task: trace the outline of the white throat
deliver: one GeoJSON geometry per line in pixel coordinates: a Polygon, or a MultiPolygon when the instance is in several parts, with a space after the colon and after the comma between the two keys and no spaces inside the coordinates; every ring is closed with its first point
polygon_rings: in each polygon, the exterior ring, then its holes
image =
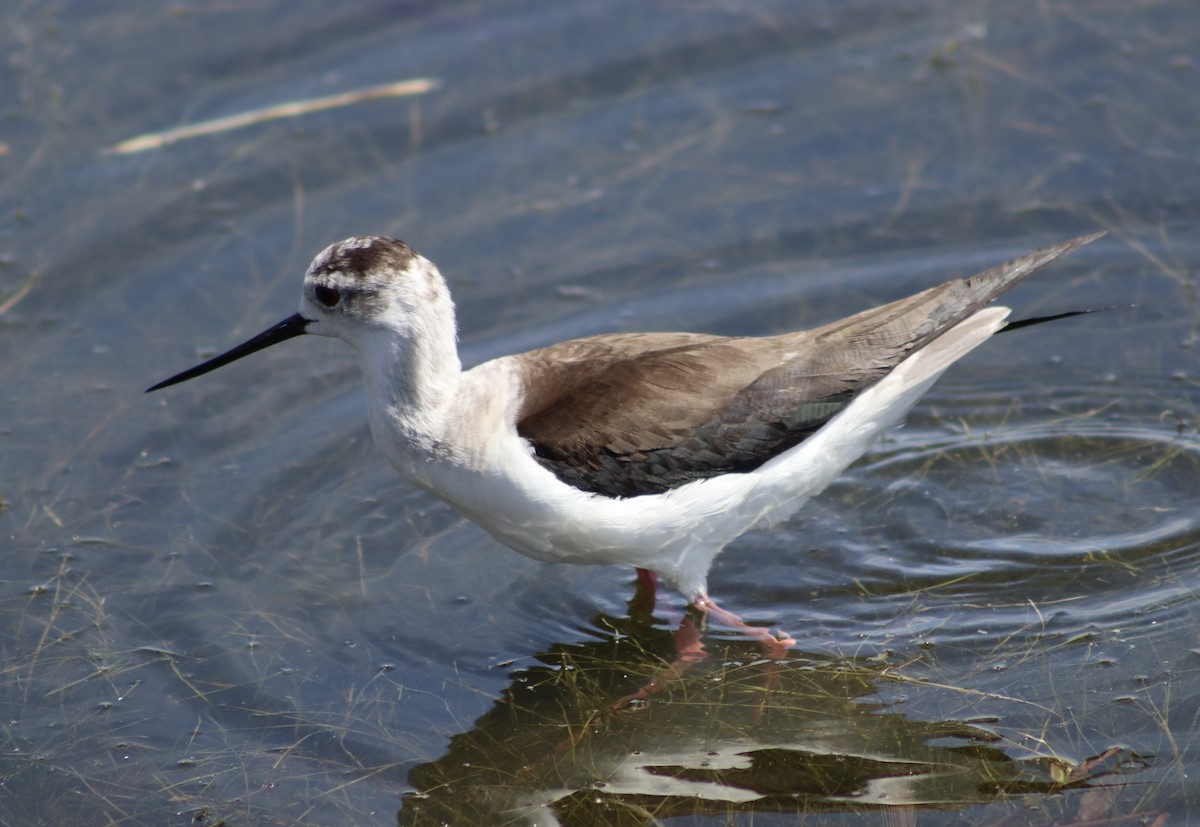
{"type": "Polygon", "coordinates": [[[398,454],[427,456],[438,453],[461,384],[462,370],[457,351],[455,318],[452,304],[448,301],[421,308],[419,314],[406,315],[399,324],[384,323],[361,336],[353,343],[358,351],[366,385],[371,429],[376,442],[386,451],[394,463],[399,463],[398,454]]]}

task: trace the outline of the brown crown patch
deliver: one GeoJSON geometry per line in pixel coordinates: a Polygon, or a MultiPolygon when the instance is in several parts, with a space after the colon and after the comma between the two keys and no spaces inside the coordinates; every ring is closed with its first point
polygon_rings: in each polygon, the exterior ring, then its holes
{"type": "Polygon", "coordinates": [[[408,268],[418,253],[401,240],[381,236],[351,238],[334,245],[313,266],[312,275],[317,276],[339,272],[362,279],[369,273],[387,270],[400,272],[408,268]]]}

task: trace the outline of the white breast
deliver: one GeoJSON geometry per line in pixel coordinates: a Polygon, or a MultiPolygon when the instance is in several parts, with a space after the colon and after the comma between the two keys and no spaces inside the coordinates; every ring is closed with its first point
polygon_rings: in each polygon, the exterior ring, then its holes
{"type": "Polygon", "coordinates": [[[412,444],[388,437],[395,430],[372,427],[381,448],[401,473],[444,499],[506,545],[537,560],[581,564],[621,564],[653,570],[691,601],[707,593],[706,576],[713,559],[727,543],[758,522],[773,522],[788,516],[845,470],[885,430],[898,422],[948,366],[990,337],[1003,323],[1008,308],[992,307],[975,314],[908,359],[808,439],[750,473],[726,475],[690,483],[662,494],[616,499],[586,493],[564,483],[534,460],[530,446],[515,433],[515,390],[519,385],[504,360],[488,363],[461,376],[461,386],[444,422],[444,438],[431,443],[453,449],[414,450],[412,444]]]}

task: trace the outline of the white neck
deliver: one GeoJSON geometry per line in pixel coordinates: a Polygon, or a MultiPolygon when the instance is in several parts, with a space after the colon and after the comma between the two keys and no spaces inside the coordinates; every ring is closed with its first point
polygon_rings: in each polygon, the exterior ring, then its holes
{"type": "Polygon", "coordinates": [[[383,326],[361,340],[358,346],[367,391],[372,432],[376,441],[394,463],[399,464],[403,458],[427,457],[438,452],[446,422],[458,392],[462,371],[457,349],[453,306],[448,304],[422,308],[422,319],[409,318],[402,328],[383,326]]]}

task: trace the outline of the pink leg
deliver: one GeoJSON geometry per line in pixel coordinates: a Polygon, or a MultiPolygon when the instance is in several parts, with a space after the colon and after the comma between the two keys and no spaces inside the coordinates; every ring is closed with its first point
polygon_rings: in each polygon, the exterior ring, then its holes
{"type": "Polygon", "coordinates": [[[630,603],[630,611],[651,614],[655,610],[657,585],[658,578],[654,572],[637,567],[637,582],[634,596],[630,603]]]}
{"type": "Polygon", "coordinates": [[[649,593],[652,600],[654,597],[657,589],[658,577],[656,573],[650,570],[641,568],[636,568],[638,588],[645,588],[649,593]]]}
{"type": "Polygon", "coordinates": [[[740,616],[719,606],[707,595],[703,595],[692,604],[707,617],[714,619],[723,625],[737,630],[744,635],[757,640],[769,662],[764,665],[764,696],[753,717],[755,723],[761,722],[767,713],[770,694],[777,686],[780,678],[779,671],[782,667],[778,662],[786,656],[789,649],[798,644],[793,638],[785,633],[778,637],[768,629],[748,625],[740,616]]]}
{"type": "MultiPolygon", "coordinates": [[[[570,735],[556,746],[552,754],[552,760],[556,761],[562,758],[584,738],[600,731],[600,726],[617,715],[644,710],[650,706],[652,698],[665,690],[672,684],[680,680],[691,665],[707,658],[707,654],[704,650],[700,632],[691,616],[685,616],[683,622],[673,636],[677,654],[675,660],[667,667],[659,671],[634,692],[613,702],[600,720],[594,721],[587,726],[568,728],[570,735]]],[[[531,764],[519,769],[518,777],[529,775],[536,766],[531,764]]]]}
{"type": "Polygon", "coordinates": [[[649,705],[650,699],[663,691],[671,684],[681,679],[687,670],[694,664],[707,659],[707,654],[704,649],[699,630],[691,617],[685,617],[674,636],[677,655],[674,661],[667,667],[657,673],[635,692],[619,699],[608,708],[610,713],[642,709],[649,705]]]}
{"type": "MultiPolygon", "coordinates": [[[[690,617],[685,616],[675,635],[676,656],[670,665],[657,673],[635,692],[619,699],[608,708],[610,713],[641,709],[648,705],[652,697],[659,694],[671,684],[680,680],[691,666],[708,658],[700,631],[690,617]]],[[[747,637],[757,640],[769,661],[778,661],[785,657],[789,648],[796,645],[796,641],[787,635],[778,637],[766,629],[749,625],[734,613],[722,608],[706,595],[702,595],[692,604],[707,618],[711,618],[724,625],[737,630],[747,637]]],[[[658,579],[653,571],[637,568],[637,590],[633,603],[652,608],[658,579]]],[[[766,689],[771,690],[779,678],[773,673],[767,675],[766,689]]]]}
{"type": "Polygon", "coordinates": [[[762,647],[765,655],[772,660],[782,659],[790,648],[796,645],[796,641],[784,632],[780,638],[767,629],[748,625],[740,616],[721,607],[706,595],[702,595],[692,604],[707,617],[715,620],[723,625],[737,630],[747,637],[757,640],[762,647]]]}

